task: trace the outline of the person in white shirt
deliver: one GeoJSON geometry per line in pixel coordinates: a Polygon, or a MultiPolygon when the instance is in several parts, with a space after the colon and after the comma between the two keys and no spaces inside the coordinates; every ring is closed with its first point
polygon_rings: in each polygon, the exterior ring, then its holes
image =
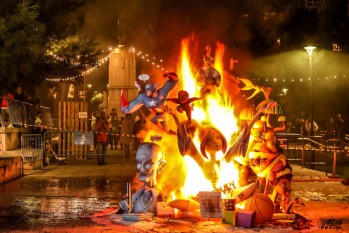
{"type": "MultiPolygon", "coordinates": [[[[311,134],[311,120],[308,119],[305,121],[305,125],[306,135],[310,136],[311,134]]],[[[316,133],[318,131],[319,127],[315,121],[313,121],[313,132],[316,133]]]]}

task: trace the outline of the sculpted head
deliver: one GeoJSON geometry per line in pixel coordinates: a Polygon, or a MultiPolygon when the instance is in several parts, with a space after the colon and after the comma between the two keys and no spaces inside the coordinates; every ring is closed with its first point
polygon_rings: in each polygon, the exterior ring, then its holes
{"type": "Polygon", "coordinates": [[[150,183],[154,185],[156,184],[156,178],[158,174],[160,174],[165,164],[164,156],[160,146],[158,144],[150,142],[145,142],[140,144],[137,150],[136,157],[136,164],[139,177],[139,180],[143,182],[150,183]]]}
{"type": "Polygon", "coordinates": [[[200,150],[203,156],[207,158],[206,151],[210,153],[221,151],[222,151],[224,154],[227,148],[227,142],[225,138],[221,132],[215,128],[214,128],[210,126],[203,126],[202,128],[201,126],[199,133],[200,143],[200,150]]]}

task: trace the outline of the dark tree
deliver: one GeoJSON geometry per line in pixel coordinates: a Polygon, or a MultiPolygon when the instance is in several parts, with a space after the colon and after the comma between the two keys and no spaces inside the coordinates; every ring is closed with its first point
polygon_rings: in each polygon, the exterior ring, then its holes
{"type": "Polygon", "coordinates": [[[86,1],[82,0],[69,0],[65,1],[51,0],[3,0],[0,4],[0,73],[0,82],[8,86],[13,83],[19,83],[27,88],[32,90],[45,79],[58,79],[79,81],[79,78],[83,72],[98,65],[98,56],[100,52],[94,39],[90,37],[76,34],[77,30],[84,24],[83,15],[73,17],[72,13],[86,1]]]}
{"type": "Polygon", "coordinates": [[[40,73],[41,71],[41,76],[47,79],[61,79],[63,80],[74,79],[79,82],[81,77],[81,74],[89,68],[98,66],[97,59],[100,54],[100,50],[96,49],[97,45],[92,38],[86,37],[82,37],[71,37],[59,40],[50,38],[46,45],[45,62],[41,64],[40,73]]]}
{"type": "Polygon", "coordinates": [[[12,10],[8,11],[4,8],[0,8],[6,11],[1,12],[0,21],[0,79],[1,83],[7,85],[12,82],[15,82],[31,75],[35,68],[35,64],[39,62],[44,51],[45,37],[44,39],[45,28],[44,24],[38,21],[38,10],[39,6],[37,4],[32,5],[27,1],[22,1],[12,10]]]}
{"type": "Polygon", "coordinates": [[[78,29],[82,27],[84,23],[84,15],[76,15],[76,10],[84,4],[87,0],[37,0],[40,6],[40,14],[38,20],[45,23],[47,28],[46,35],[50,37],[54,37],[58,39],[63,39],[72,35],[76,34],[78,29]]]}

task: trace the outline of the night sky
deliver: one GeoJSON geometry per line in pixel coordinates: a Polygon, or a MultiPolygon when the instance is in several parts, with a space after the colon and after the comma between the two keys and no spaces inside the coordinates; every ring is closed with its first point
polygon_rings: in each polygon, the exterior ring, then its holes
{"type": "Polygon", "coordinates": [[[225,41],[230,40],[231,30],[237,30],[234,34],[234,40],[247,41],[248,37],[245,30],[233,19],[241,16],[245,4],[238,5],[233,3],[238,1],[230,1],[212,0],[208,1],[190,0],[180,0],[172,1],[152,0],[148,1],[140,0],[89,0],[80,11],[85,13],[85,25],[84,32],[93,34],[103,46],[115,45],[116,39],[117,21],[120,20],[126,24],[127,43],[137,46],[142,46],[153,52],[167,55],[163,51],[171,51],[174,47],[178,47],[180,40],[193,32],[200,37],[200,41],[210,42],[218,40],[225,41]]]}

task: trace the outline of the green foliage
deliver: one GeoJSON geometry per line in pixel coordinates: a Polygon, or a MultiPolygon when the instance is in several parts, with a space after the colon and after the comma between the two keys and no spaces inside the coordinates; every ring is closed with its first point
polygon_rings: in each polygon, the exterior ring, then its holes
{"type": "Polygon", "coordinates": [[[50,78],[63,79],[71,77],[79,77],[85,71],[92,67],[96,67],[100,53],[93,38],[84,36],[76,36],[76,32],[84,23],[83,14],[72,18],[72,13],[86,1],[84,0],[67,0],[63,1],[49,0],[1,0],[0,5],[0,81],[4,85],[9,86],[15,83],[19,83],[28,89],[40,83],[46,78],[50,78]]]}
{"type": "Polygon", "coordinates": [[[38,5],[31,5],[30,2],[25,0],[18,4],[14,13],[9,15],[2,16],[0,20],[0,42],[1,46],[0,51],[0,79],[2,83],[7,82],[16,82],[19,78],[29,76],[34,69],[35,63],[39,61],[43,51],[45,26],[41,23],[37,21],[38,13],[38,5]]]}
{"type": "MultiPolygon", "coordinates": [[[[83,37],[70,37],[60,40],[52,38],[48,41],[45,55],[45,59],[47,70],[48,71],[41,74],[48,78],[61,78],[63,79],[75,76],[79,76],[83,72],[92,67],[98,66],[97,59],[100,54],[100,50],[96,49],[97,45],[91,37],[81,36],[83,37]]],[[[79,77],[77,77],[77,81],[79,81],[79,77]]]]}
{"type": "Polygon", "coordinates": [[[37,0],[40,5],[40,13],[39,20],[46,23],[47,28],[46,35],[50,37],[53,36],[56,38],[63,39],[72,35],[76,34],[77,30],[83,26],[84,20],[84,15],[73,16],[73,13],[76,14],[75,10],[84,4],[86,0],[66,0],[62,1],[52,0],[37,0]]]}

